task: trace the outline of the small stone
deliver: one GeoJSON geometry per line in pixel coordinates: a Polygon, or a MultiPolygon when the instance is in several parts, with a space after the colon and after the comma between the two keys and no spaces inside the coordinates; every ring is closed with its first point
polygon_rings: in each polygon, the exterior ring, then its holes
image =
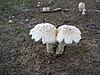
{"type": "Polygon", "coordinates": [[[29,22],[29,19],[26,19],[26,22],[29,22]]]}
{"type": "Polygon", "coordinates": [[[63,9],[61,8],[56,8],[52,10],[53,12],[60,11],[63,9]]]}
{"type": "Polygon", "coordinates": [[[10,24],[14,22],[11,20],[9,20],[8,23],[10,23],[10,24]]]}

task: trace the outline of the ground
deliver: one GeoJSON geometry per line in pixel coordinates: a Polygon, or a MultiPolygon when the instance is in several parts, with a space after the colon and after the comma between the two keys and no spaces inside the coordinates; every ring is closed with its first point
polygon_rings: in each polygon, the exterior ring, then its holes
{"type": "MultiPolygon", "coordinates": [[[[49,6],[53,9],[60,7],[64,10],[65,9],[69,9],[68,12],[61,11],[55,12],[45,13],[41,13],[39,9],[37,8],[36,7],[36,3],[37,1],[41,1],[42,5],[41,7],[46,6],[47,6],[47,4],[50,0],[0,0],[0,75],[100,75],[100,12],[96,12],[95,10],[100,8],[100,4],[95,2],[95,0],[52,0],[54,1],[52,5],[49,6]],[[75,26],[79,28],[81,30],[82,34],[82,38],[80,42],[78,44],[66,45],[64,53],[61,56],[57,57],[51,57],[46,54],[46,50],[45,45],[43,45],[41,41],[37,42],[34,42],[29,35],[29,33],[30,29],[34,27],[36,24],[44,22],[44,18],[45,20],[45,21],[55,25],[57,27],[61,26],[62,24],[66,24],[75,26]],[[82,16],[80,12],[78,10],[77,6],[80,1],[84,1],[86,3],[86,7],[87,11],[85,16],[82,16]],[[12,23],[7,22],[12,19],[12,23]]],[[[57,44],[55,44],[56,48],[57,44]]]]}

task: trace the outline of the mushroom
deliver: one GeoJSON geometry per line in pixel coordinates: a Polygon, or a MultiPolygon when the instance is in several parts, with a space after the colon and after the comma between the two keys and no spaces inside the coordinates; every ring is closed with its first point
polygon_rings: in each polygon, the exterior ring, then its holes
{"type": "Polygon", "coordinates": [[[84,9],[83,8],[82,15],[86,15],[85,14],[86,9],[84,9]]]}
{"type": "Polygon", "coordinates": [[[10,24],[14,22],[11,20],[8,21],[9,25],[10,24]]]}
{"type": "Polygon", "coordinates": [[[29,35],[32,35],[32,37],[30,38],[35,39],[36,42],[40,40],[42,40],[42,43],[45,44],[46,44],[46,48],[48,53],[54,53],[53,48],[53,44],[56,40],[56,27],[53,25],[49,23],[40,23],[42,24],[38,24],[33,28],[31,29],[29,35]]]}
{"type": "Polygon", "coordinates": [[[57,35],[56,39],[59,43],[58,48],[57,46],[56,54],[62,54],[64,50],[65,45],[68,44],[72,44],[73,42],[78,43],[80,41],[81,37],[81,32],[78,28],[74,26],[63,25],[61,26],[57,29],[57,35]]]}
{"type": "Polygon", "coordinates": [[[41,6],[41,2],[37,2],[37,7],[40,7],[41,6]]]}
{"type": "Polygon", "coordinates": [[[82,15],[85,15],[85,11],[86,11],[85,7],[85,3],[84,2],[80,2],[78,6],[80,12],[82,12],[82,15]]]}

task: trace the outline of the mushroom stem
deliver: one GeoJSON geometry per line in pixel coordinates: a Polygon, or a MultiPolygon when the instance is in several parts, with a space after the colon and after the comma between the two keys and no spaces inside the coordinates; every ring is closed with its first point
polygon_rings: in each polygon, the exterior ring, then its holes
{"type": "Polygon", "coordinates": [[[61,42],[60,42],[57,48],[56,53],[57,54],[62,54],[64,50],[65,44],[65,42],[63,41],[61,42]]]}
{"type": "Polygon", "coordinates": [[[48,53],[52,53],[53,54],[54,53],[53,48],[53,44],[51,43],[46,43],[47,54],[48,53]]]}

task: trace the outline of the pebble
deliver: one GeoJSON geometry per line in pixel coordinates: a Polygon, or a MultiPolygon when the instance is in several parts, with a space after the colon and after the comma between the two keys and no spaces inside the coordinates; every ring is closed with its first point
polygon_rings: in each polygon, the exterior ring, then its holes
{"type": "Polygon", "coordinates": [[[14,22],[11,20],[9,20],[8,23],[10,23],[10,24],[14,22]]]}
{"type": "Polygon", "coordinates": [[[26,22],[29,22],[29,19],[26,19],[26,22]]]}

